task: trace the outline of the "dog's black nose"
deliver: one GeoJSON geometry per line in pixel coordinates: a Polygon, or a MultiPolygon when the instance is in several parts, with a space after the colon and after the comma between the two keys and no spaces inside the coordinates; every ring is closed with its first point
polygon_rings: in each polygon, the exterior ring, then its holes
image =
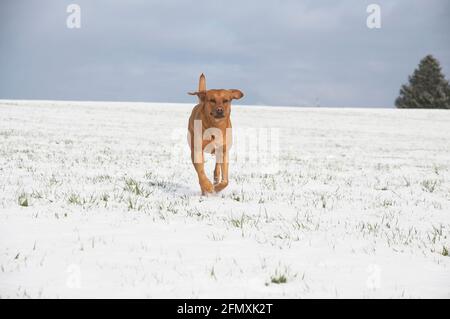
{"type": "Polygon", "coordinates": [[[223,114],[224,111],[223,108],[217,108],[216,110],[217,114],[223,114]]]}

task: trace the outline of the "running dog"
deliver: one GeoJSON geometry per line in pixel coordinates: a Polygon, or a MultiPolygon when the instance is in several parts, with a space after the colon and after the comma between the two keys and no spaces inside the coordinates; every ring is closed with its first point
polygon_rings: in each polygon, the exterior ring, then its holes
{"type": "Polygon", "coordinates": [[[197,92],[189,92],[188,94],[197,96],[200,102],[193,108],[188,125],[188,140],[191,151],[191,159],[197,174],[202,194],[205,195],[223,190],[228,184],[228,167],[229,151],[232,139],[231,132],[232,127],[230,117],[232,100],[242,98],[243,94],[240,90],[234,89],[216,89],[206,90],[206,81],[205,77],[202,73],[199,80],[199,87],[197,92]],[[214,184],[212,184],[205,174],[204,165],[204,152],[213,153],[216,157],[216,162],[214,172],[214,184]]]}

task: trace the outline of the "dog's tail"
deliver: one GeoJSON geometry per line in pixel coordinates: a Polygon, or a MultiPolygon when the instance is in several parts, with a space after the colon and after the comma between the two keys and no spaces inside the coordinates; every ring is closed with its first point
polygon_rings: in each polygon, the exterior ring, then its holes
{"type": "MultiPolygon", "coordinates": [[[[198,92],[206,92],[206,79],[204,74],[203,73],[200,75],[199,82],[198,92]]],[[[201,102],[201,99],[199,95],[199,102],[201,102]]]]}
{"type": "Polygon", "coordinates": [[[206,91],[206,79],[203,73],[200,76],[199,80],[199,84],[198,91],[201,92],[206,91]]]}
{"type": "Polygon", "coordinates": [[[199,84],[198,91],[196,92],[188,92],[189,95],[197,95],[199,99],[199,102],[202,102],[202,97],[204,97],[206,90],[206,79],[203,73],[200,76],[199,80],[199,84]]]}

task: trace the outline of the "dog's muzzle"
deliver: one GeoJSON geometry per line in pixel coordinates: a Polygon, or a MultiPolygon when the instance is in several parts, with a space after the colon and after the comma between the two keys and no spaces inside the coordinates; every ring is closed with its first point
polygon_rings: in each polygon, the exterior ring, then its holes
{"type": "Polygon", "coordinates": [[[223,108],[219,108],[215,110],[215,112],[214,117],[217,118],[223,118],[224,116],[224,110],[223,108]]]}

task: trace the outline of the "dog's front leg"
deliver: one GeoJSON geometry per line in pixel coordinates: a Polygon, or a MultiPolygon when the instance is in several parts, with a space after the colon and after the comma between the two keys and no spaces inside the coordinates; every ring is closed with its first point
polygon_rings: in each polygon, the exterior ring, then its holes
{"type": "Polygon", "coordinates": [[[204,160],[203,151],[201,152],[201,156],[194,156],[194,150],[191,151],[191,156],[194,167],[197,173],[201,190],[203,196],[207,193],[212,193],[214,190],[213,184],[210,182],[205,173],[204,168],[204,160]]]}
{"type": "Polygon", "coordinates": [[[220,182],[214,185],[214,189],[217,193],[218,192],[224,189],[228,184],[228,150],[225,150],[223,151],[222,160],[220,164],[222,178],[220,182]]]}

